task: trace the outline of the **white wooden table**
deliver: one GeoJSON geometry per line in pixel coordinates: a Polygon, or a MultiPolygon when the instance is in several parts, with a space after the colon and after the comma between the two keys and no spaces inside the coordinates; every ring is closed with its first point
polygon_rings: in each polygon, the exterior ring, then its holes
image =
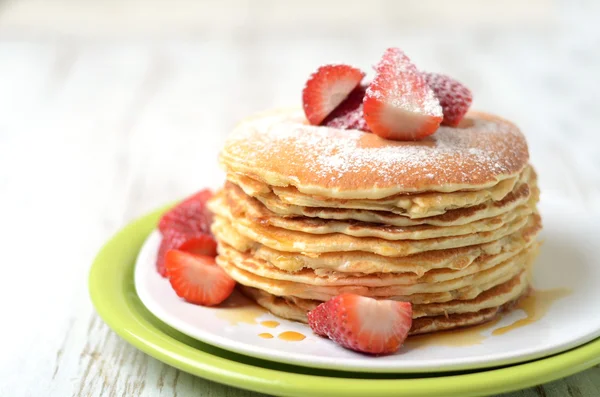
{"type": "MultiPolygon", "coordinates": [[[[368,11],[355,7],[361,2],[347,2],[343,12],[337,12],[335,1],[321,19],[295,5],[291,13],[281,3],[230,1],[216,9],[190,2],[150,2],[145,13],[134,13],[146,4],[128,0],[115,18],[109,18],[117,2],[41,2],[37,1],[0,2],[0,248],[3,272],[0,283],[0,396],[243,396],[251,394],[200,379],[164,365],[123,342],[96,316],[87,294],[87,277],[91,260],[104,242],[130,220],[160,205],[223,179],[216,165],[216,152],[237,119],[268,107],[299,104],[301,87],[307,75],[321,63],[342,61],[368,68],[388,45],[402,46],[422,68],[453,74],[474,90],[476,107],[493,111],[517,122],[528,135],[533,161],[539,168],[542,190],[557,200],[572,200],[590,211],[600,211],[600,116],[599,106],[600,36],[598,3],[548,5],[542,0],[522,6],[516,17],[493,19],[507,10],[503,5],[490,13],[459,10],[431,13],[431,23],[420,24],[403,14],[400,6],[390,1],[373,1],[368,11]],[[451,17],[460,22],[458,28],[447,21],[451,17]],[[145,27],[139,31],[130,29],[132,23],[145,27]]],[[[600,366],[566,379],[514,393],[509,396],[600,396],[600,366]]]]}

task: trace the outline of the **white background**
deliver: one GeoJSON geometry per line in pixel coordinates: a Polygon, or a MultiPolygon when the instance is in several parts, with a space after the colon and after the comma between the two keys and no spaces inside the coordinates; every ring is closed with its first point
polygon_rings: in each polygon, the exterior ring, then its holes
{"type": "MultiPolygon", "coordinates": [[[[387,46],[401,46],[422,69],[451,73],[474,91],[476,108],[498,113],[516,122],[527,135],[545,196],[594,213],[600,212],[600,35],[598,2],[506,1],[342,1],[124,1],[61,1],[0,0],[0,259],[3,271],[0,281],[0,396],[174,395],[235,396],[248,394],[173,370],[129,346],[108,329],[96,315],[87,295],[87,273],[96,251],[116,231],[132,219],[160,205],[208,185],[218,186],[222,177],[216,166],[216,152],[237,119],[268,107],[299,105],[301,88],[308,74],[323,63],[346,62],[368,69],[387,46]]],[[[595,396],[600,394],[600,368],[596,367],[573,377],[511,396],[595,396]]]]}

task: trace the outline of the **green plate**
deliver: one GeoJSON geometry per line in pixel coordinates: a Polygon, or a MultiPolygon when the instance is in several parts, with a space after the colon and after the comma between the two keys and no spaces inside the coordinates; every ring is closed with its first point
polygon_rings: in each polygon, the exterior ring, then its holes
{"type": "Polygon", "coordinates": [[[570,375],[600,363],[600,338],[579,347],[550,357],[516,365],[479,371],[437,374],[371,374],[303,368],[258,359],[226,351],[190,338],[159,321],[143,306],[136,293],[133,280],[134,263],[144,241],[157,224],[163,209],[154,212],[131,223],[115,235],[102,249],[93,263],[89,278],[90,295],[98,313],[110,328],[135,347],[155,358],[179,369],[207,379],[245,389],[281,396],[387,396],[473,396],[495,394],[528,387],[570,375]]]}

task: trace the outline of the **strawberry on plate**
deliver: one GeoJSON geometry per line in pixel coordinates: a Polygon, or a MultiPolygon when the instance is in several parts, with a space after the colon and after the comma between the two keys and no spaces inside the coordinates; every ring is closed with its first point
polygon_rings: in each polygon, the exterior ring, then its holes
{"type": "Polygon", "coordinates": [[[230,296],[236,284],[234,280],[230,277],[218,266],[217,266],[213,257],[203,255],[199,255],[177,250],[171,250],[166,253],[165,260],[166,269],[169,281],[172,287],[178,296],[191,303],[207,306],[211,306],[218,305],[230,296]]]}
{"type": "Polygon", "coordinates": [[[443,113],[439,101],[425,79],[408,57],[399,48],[389,48],[384,54],[382,58],[375,68],[376,76],[368,87],[364,101],[364,111],[366,122],[372,132],[384,138],[396,140],[417,140],[432,134],[438,129],[443,117],[443,113]]]}
{"type": "Polygon", "coordinates": [[[335,65],[326,65],[321,67],[309,77],[302,94],[303,108],[306,116],[309,122],[314,125],[319,125],[334,109],[339,106],[359,84],[364,76],[364,72],[351,66],[340,64],[335,65]]]}
{"type": "Polygon", "coordinates": [[[355,129],[369,132],[369,129],[364,118],[363,107],[363,101],[366,91],[367,85],[358,85],[348,96],[322,123],[322,125],[342,129],[355,129]]]}
{"type": "Polygon", "coordinates": [[[168,250],[175,249],[211,256],[216,256],[216,243],[212,237],[210,231],[210,227],[212,220],[212,215],[206,206],[206,202],[212,197],[212,191],[205,189],[189,197],[168,211],[161,217],[158,227],[162,235],[162,241],[158,251],[156,264],[157,270],[164,278],[166,276],[165,257],[168,250]]]}
{"type": "Polygon", "coordinates": [[[199,233],[194,234],[184,233],[177,230],[168,230],[164,233],[158,252],[156,266],[157,270],[161,276],[166,277],[165,256],[168,251],[175,249],[200,255],[204,255],[214,257],[217,255],[217,245],[212,236],[199,233]]]}
{"type": "Polygon", "coordinates": [[[322,336],[326,336],[343,347],[360,352],[374,354],[388,354],[396,352],[402,345],[405,340],[412,325],[412,307],[411,303],[389,300],[378,300],[353,294],[341,294],[318,306],[308,313],[308,323],[315,333],[322,336]]]}
{"type": "Polygon", "coordinates": [[[164,214],[159,222],[158,228],[163,235],[168,230],[174,230],[188,234],[210,234],[210,226],[212,222],[212,215],[206,207],[206,203],[213,195],[210,190],[204,189],[187,198],[164,214]]]}
{"type": "Polygon", "coordinates": [[[423,73],[424,77],[427,83],[431,88],[439,101],[443,111],[443,118],[442,125],[457,126],[466,114],[472,102],[472,93],[466,86],[454,79],[445,75],[434,73],[423,73]]]}

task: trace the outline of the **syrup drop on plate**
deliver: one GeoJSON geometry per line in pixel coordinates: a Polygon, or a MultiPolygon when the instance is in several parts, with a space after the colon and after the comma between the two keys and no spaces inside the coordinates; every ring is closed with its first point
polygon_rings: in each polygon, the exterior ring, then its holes
{"type": "Polygon", "coordinates": [[[287,341],[300,341],[306,338],[306,336],[300,333],[293,331],[285,331],[278,335],[278,338],[287,341]]]}
{"type": "Polygon", "coordinates": [[[280,323],[276,321],[262,321],[260,324],[268,328],[275,328],[280,325],[280,323]]]}

